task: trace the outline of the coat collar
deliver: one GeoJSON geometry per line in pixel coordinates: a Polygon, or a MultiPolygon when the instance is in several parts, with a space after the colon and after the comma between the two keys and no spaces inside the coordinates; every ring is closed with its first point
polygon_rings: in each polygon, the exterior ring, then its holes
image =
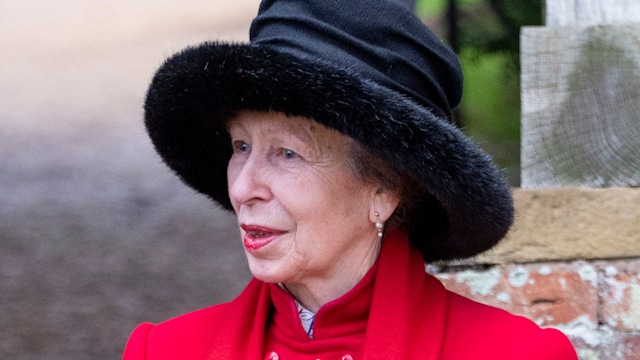
{"type": "MultiPolygon", "coordinates": [[[[377,262],[354,287],[344,295],[322,306],[316,314],[314,322],[314,340],[328,339],[365,333],[370,312],[374,281],[376,276],[377,262]]],[[[297,304],[292,296],[278,285],[270,284],[270,293],[274,307],[273,318],[274,326],[278,327],[280,331],[285,332],[287,337],[301,341],[308,341],[309,337],[302,327],[298,312],[297,304]]]]}
{"type": "MultiPolygon", "coordinates": [[[[392,231],[384,239],[375,275],[371,305],[363,352],[365,360],[390,359],[439,359],[443,341],[446,318],[446,291],[440,282],[425,273],[422,255],[410,245],[405,233],[398,231],[392,231]]],[[[222,326],[212,334],[213,340],[209,358],[223,358],[262,359],[264,355],[263,345],[273,301],[270,284],[253,279],[241,295],[230,304],[237,315],[230,319],[231,323],[222,326]]]]}
{"type": "Polygon", "coordinates": [[[425,266],[421,253],[410,245],[406,234],[398,231],[388,234],[384,241],[379,261],[379,270],[375,282],[364,352],[366,360],[383,359],[439,359],[444,336],[446,321],[446,291],[439,281],[425,273],[425,266]]]}

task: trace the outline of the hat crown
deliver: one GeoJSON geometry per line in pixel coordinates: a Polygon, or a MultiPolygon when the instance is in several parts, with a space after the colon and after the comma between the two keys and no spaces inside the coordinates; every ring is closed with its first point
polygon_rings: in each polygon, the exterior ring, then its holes
{"type": "Polygon", "coordinates": [[[460,102],[462,91],[462,71],[456,55],[433,34],[404,4],[393,0],[352,0],[348,1],[330,0],[262,0],[258,15],[253,21],[250,32],[251,44],[270,46],[306,59],[323,61],[333,65],[353,71],[365,78],[407,96],[441,116],[449,119],[452,109],[460,102]]]}

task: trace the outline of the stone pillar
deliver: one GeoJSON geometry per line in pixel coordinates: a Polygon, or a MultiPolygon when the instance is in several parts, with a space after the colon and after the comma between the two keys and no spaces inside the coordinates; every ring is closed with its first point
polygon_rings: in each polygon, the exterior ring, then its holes
{"type": "Polygon", "coordinates": [[[547,3],[547,27],[525,27],[521,34],[522,92],[522,186],[526,188],[541,188],[575,186],[600,187],[623,186],[640,186],[640,2],[605,0],[554,0],[547,3]]]}
{"type": "Polygon", "coordinates": [[[521,33],[522,71],[522,189],[514,189],[516,220],[511,231],[503,242],[471,263],[438,265],[427,267],[451,290],[529,318],[541,325],[559,328],[569,336],[581,359],[632,360],[640,357],[640,182],[640,2],[629,0],[552,0],[547,2],[546,27],[526,27],[521,33]]]}
{"type": "Polygon", "coordinates": [[[632,23],[637,23],[640,17],[640,1],[632,0],[553,0],[546,2],[546,27],[553,27],[587,26],[632,23]]]}

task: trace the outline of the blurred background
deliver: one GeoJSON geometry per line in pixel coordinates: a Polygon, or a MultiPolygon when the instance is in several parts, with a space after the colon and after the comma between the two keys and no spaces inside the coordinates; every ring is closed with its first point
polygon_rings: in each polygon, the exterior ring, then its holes
{"type": "MultiPolygon", "coordinates": [[[[259,0],[174,1],[64,0],[52,2],[27,0],[0,3],[0,178],[0,359],[96,359],[119,358],[127,338],[136,324],[145,321],[157,322],[195,309],[231,299],[243,289],[249,277],[233,217],[181,184],[156,155],[142,126],[142,104],[149,79],[164,58],[186,46],[210,39],[246,40],[251,19],[255,16],[259,0]]],[[[519,89],[518,38],[520,25],[540,24],[542,16],[541,1],[455,0],[420,0],[415,4],[418,15],[460,54],[465,74],[465,95],[456,121],[493,156],[516,186],[519,182],[519,89]]]]}
{"type": "Polygon", "coordinates": [[[516,186],[520,185],[520,77],[519,54],[520,46],[519,35],[521,26],[530,26],[543,25],[543,0],[522,0],[518,1],[498,0],[417,0],[416,5],[417,14],[446,41],[459,55],[463,68],[465,82],[462,102],[458,109],[457,123],[484,148],[504,170],[512,185],[516,186]]]}

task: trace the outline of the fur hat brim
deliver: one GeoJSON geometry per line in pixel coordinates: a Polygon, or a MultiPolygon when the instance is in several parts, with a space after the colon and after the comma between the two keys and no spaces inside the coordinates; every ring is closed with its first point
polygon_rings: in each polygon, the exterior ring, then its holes
{"type": "Polygon", "coordinates": [[[241,110],[275,111],[307,117],[354,139],[403,174],[409,176],[436,200],[441,214],[434,214],[433,204],[425,202],[417,213],[424,217],[424,223],[413,224],[409,236],[412,243],[418,247],[427,261],[468,258],[493,246],[504,237],[513,220],[513,205],[509,187],[489,157],[471,140],[447,121],[402,95],[365,79],[350,71],[314,59],[302,58],[261,45],[231,44],[209,42],[185,50],[169,58],[156,73],[148,91],[145,106],[145,123],[156,149],[168,166],[176,172],[186,184],[231,210],[227,187],[226,167],[231,154],[230,140],[226,128],[229,117],[241,110]],[[435,234],[426,225],[433,216],[443,222],[435,234]]]}

